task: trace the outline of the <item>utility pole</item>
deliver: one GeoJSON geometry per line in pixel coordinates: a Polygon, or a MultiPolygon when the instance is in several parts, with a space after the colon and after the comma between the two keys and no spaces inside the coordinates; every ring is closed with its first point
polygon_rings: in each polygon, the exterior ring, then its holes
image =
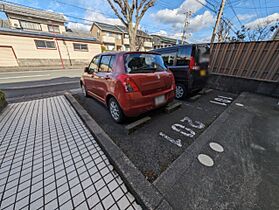
{"type": "Polygon", "coordinates": [[[187,37],[186,36],[187,29],[190,23],[190,17],[192,16],[192,12],[193,11],[189,10],[184,14],[186,15],[185,18],[183,30],[181,40],[181,44],[185,44],[183,43],[186,42],[187,37]]]}
{"type": "Polygon", "coordinates": [[[211,39],[211,44],[214,42],[217,29],[218,28],[222,17],[225,4],[225,1],[227,0],[222,0],[218,13],[217,18],[213,31],[211,39]]]}

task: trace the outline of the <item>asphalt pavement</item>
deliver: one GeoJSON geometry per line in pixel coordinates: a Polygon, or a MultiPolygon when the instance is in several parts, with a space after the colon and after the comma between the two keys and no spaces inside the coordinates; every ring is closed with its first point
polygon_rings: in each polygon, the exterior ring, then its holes
{"type": "Polygon", "coordinates": [[[0,90],[4,91],[9,102],[10,101],[22,101],[29,98],[34,95],[43,97],[56,95],[57,91],[60,94],[65,91],[79,88],[79,83],[80,77],[82,73],[82,69],[67,69],[63,70],[49,70],[35,71],[13,72],[0,72],[0,90]]]}
{"type": "Polygon", "coordinates": [[[118,124],[114,123],[110,116],[106,107],[102,104],[92,98],[86,98],[81,94],[74,95],[79,102],[104,130],[115,142],[136,166],[146,177],[149,181],[153,181],[188,147],[192,144],[199,135],[230,105],[223,105],[218,101],[214,100],[221,96],[231,98],[230,104],[237,95],[220,91],[214,91],[201,96],[198,100],[194,101],[190,99],[183,101],[181,108],[169,114],[164,113],[162,109],[159,109],[146,114],[137,118],[131,119],[127,124],[118,124]],[[147,115],[151,117],[151,121],[131,134],[127,135],[126,125],[147,115]],[[211,101],[216,102],[216,103],[209,102],[211,101]]]}

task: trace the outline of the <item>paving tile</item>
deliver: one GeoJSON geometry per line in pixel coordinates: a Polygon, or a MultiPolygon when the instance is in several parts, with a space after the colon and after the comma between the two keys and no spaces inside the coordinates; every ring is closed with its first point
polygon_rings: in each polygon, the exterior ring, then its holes
{"type": "Polygon", "coordinates": [[[9,104],[7,109],[0,116],[0,127],[4,125],[2,130],[5,135],[0,134],[0,138],[2,142],[0,146],[0,160],[3,164],[1,165],[0,182],[0,203],[0,209],[66,209],[87,209],[88,207],[99,210],[106,209],[120,209],[114,201],[118,199],[118,205],[122,207],[133,205],[136,209],[138,207],[132,194],[128,192],[121,179],[118,175],[113,172],[113,167],[91,134],[65,98],[62,96],[48,98],[13,104],[9,104]],[[1,124],[3,121],[8,120],[6,124],[1,124]],[[15,111],[8,111],[14,107],[15,111]]]}

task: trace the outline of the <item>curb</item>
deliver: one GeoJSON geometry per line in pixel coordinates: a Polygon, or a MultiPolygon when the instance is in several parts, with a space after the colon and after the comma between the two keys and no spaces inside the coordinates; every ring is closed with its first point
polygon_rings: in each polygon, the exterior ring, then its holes
{"type": "Polygon", "coordinates": [[[155,187],[152,183],[148,182],[142,174],[128,158],[121,150],[96,122],[68,91],[64,95],[73,107],[82,120],[95,138],[108,157],[110,161],[113,165],[131,192],[135,197],[141,206],[142,204],[143,209],[154,210],[158,210],[163,208],[171,210],[172,208],[169,204],[155,187]]]}

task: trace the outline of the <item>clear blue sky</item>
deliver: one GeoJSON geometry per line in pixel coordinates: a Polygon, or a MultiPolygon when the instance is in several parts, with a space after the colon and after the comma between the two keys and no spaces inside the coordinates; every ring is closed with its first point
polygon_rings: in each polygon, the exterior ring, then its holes
{"type": "MultiPolygon", "coordinates": [[[[157,33],[174,37],[180,37],[182,31],[185,14],[184,16],[185,11],[190,10],[193,12],[188,30],[189,36],[189,40],[193,42],[198,41],[204,41],[208,40],[212,32],[212,28],[217,15],[212,11],[219,8],[220,0],[157,0],[156,5],[147,12],[141,23],[141,28],[151,33],[157,33]],[[200,4],[198,1],[203,2],[207,7],[206,7],[200,4]],[[207,8],[208,6],[213,10],[207,8]]],[[[83,23],[90,24],[90,22],[78,18],[100,21],[103,21],[111,23],[118,23],[117,18],[106,1],[107,0],[9,0],[9,1],[32,7],[63,13],[65,14],[69,21],[69,27],[80,29],[88,29],[89,26],[82,26],[83,23]]],[[[224,12],[224,17],[232,22],[234,30],[240,29],[241,24],[250,24],[251,27],[256,24],[265,22],[264,20],[274,21],[279,20],[279,0],[227,0],[224,12]]]]}

